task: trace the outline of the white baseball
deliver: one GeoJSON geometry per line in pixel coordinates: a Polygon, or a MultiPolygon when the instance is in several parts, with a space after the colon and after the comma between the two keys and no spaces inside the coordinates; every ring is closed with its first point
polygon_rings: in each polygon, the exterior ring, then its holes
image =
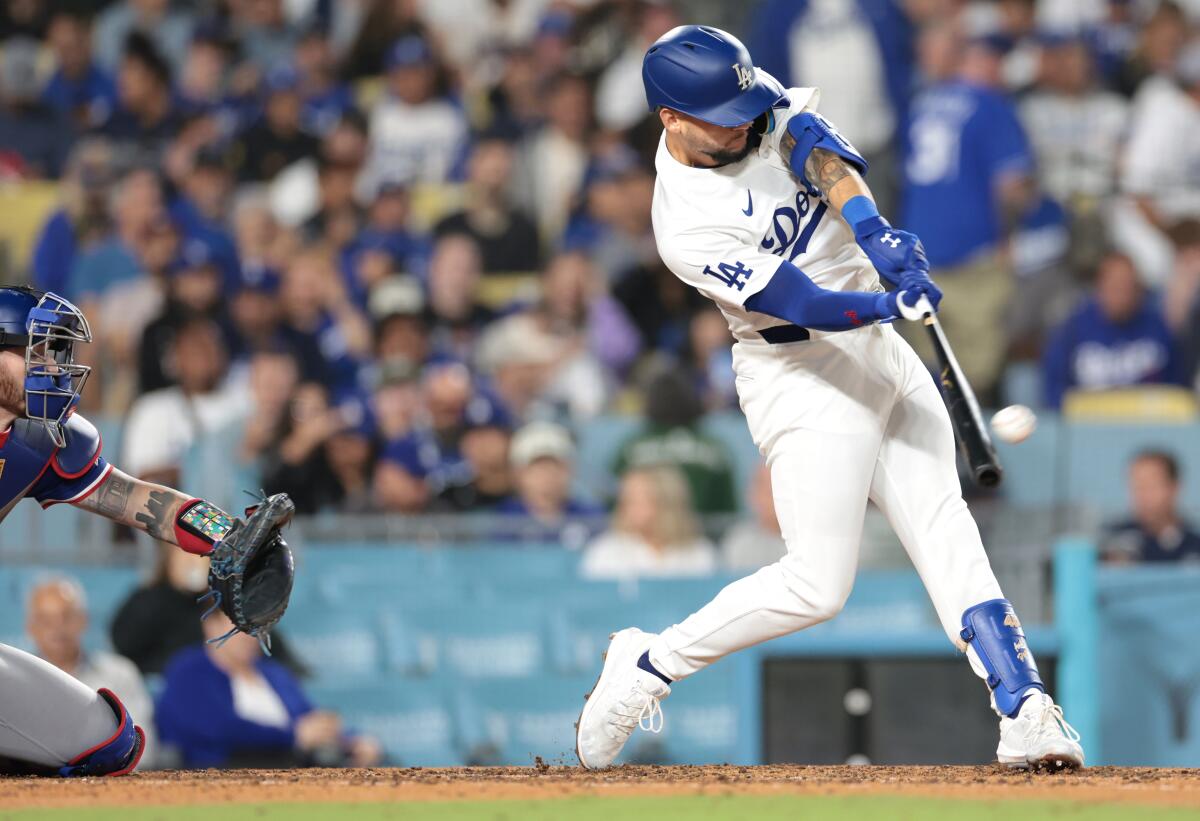
{"type": "Polygon", "coordinates": [[[996,412],[991,419],[991,427],[997,438],[1006,443],[1017,444],[1029,438],[1037,427],[1037,417],[1029,407],[1022,405],[1010,405],[996,412]]]}

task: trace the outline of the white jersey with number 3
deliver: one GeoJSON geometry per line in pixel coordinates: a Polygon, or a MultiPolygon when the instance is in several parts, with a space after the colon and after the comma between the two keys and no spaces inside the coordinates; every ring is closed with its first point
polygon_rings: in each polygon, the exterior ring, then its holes
{"type": "Polygon", "coordinates": [[[772,316],[744,309],[744,301],[764,288],[784,259],[793,263],[821,288],[843,291],[882,291],[877,274],[857,244],[850,227],[818,197],[808,195],[794,178],[778,150],[789,118],[802,111],[815,111],[819,94],[814,88],[788,88],[791,106],[775,110],[775,126],[756,149],[741,161],[717,168],[690,167],[675,159],[667,149],[665,131],[660,141],[656,158],[657,175],[652,210],[652,221],[659,254],[673,273],[718,304],[735,338],[760,341],[757,331],[784,323],[772,316]]]}

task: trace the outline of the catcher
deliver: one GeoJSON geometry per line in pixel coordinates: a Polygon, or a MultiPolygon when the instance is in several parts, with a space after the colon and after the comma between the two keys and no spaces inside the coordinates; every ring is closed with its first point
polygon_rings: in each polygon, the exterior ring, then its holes
{"type": "MultiPolygon", "coordinates": [[[[295,507],[286,495],[271,496],[239,521],[210,503],[167,487],[140,481],[114,468],[101,455],[101,440],[96,428],[74,411],[90,369],[74,362],[74,345],[91,341],[91,332],[83,314],[65,298],[24,287],[0,287],[0,520],[24,497],[34,497],[44,508],[65,502],[139,529],[192,553],[211,556],[210,596],[238,629],[267,642],[268,631],[282,616],[292,589],[293,567],[291,552],[277,531],[290,520],[295,507]]],[[[0,643],[0,774],[38,774],[68,776],[121,775],[135,769],[144,747],[144,735],[115,694],[105,689],[95,692],[43,660],[0,643]]]]}

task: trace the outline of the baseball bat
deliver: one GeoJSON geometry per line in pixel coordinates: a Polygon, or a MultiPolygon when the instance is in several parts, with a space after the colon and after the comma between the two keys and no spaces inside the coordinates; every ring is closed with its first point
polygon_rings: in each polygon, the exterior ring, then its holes
{"type": "Polygon", "coordinates": [[[923,316],[923,321],[936,353],[940,368],[940,386],[964,457],[969,465],[972,477],[978,486],[992,488],[1001,484],[1003,473],[994,446],[984,424],[976,396],[964,375],[932,307],[926,297],[922,296],[915,306],[923,316]]]}

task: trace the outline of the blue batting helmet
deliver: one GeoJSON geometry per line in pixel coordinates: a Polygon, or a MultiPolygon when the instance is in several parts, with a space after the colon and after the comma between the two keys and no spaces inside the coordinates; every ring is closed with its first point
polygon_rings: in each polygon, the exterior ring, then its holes
{"type": "Polygon", "coordinates": [[[25,361],[25,378],[24,387],[27,418],[43,423],[55,444],[61,447],[65,442],[62,425],[78,403],[80,393],[90,371],[90,367],[74,363],[74,344],[91,342],[91,331],[85,317],[72,303],[55,294],[21,286],[0,288],[0,347],[18,347],[23,350],[25,361]]]}
{"type": "Polygon", "coordinates": [[[644,58],[642,73],[647,100],[652,111],[661,106],[675,110],[718,126],[731,127],[752,121],[775,106],[788,105],[788,99],[783,87],[774,77],[753,65],[748,50],[738,39],[728,33],[714,27],[689,25],[672,29],[649,48],[644,58]]]}

